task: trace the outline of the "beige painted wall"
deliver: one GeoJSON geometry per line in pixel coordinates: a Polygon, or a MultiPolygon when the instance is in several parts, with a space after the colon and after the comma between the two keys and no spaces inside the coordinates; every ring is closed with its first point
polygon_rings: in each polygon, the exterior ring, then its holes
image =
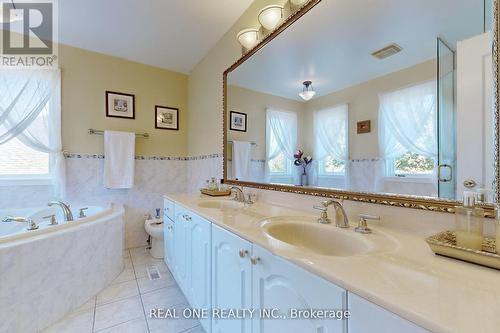
{"type": "Polygon", "coordinates": [[[103,137],[86,133],[89,128],[125,131],[146,132],[150,133],[150,139],[136,139],[136,154],[141,155],[185,156],[187,152],[187,89],[188,79],[186,75],[106,55],[64,45],[59,45],[59,62],[62,73],[62,123],[63,149],[70,152],[81,153],[103,153],[103,137]],[[105,90],[135,94],[135,120],[111,118],[105,116],[105,90]],[[179,108],[180,131],[155,129],[155,105],[169,106],[179,108]]]}
{"type": "Polygon", "coordinates": [[[254,141],[258,144],[252,148],[252,159],[264,160],[266,155],[266,108],[271,107],[284,110],[296,112],[298,117],[298,146],[302,145],[303,120],[305,108],[305,104],[298,101],[268,94],[266,94],[235,86],[228,86],[228,120],[230,111],[242,112],[247,114],[247,132],[230,131],[228,122],[228,140],[254,141]]]}
{"type": "Polygon", "coordinates": [[[236,35],[241,29],[259,26],[257,18],[260,9],[276,2],[271,0],[255,0],[233,26],[209,52],[199,64],[194,68],[189,77],[188,91],[189,107],[189,116],[188,151],[190,155],[214,153],[222,153],[222,122],[223,106],[222,101],[223,71],[238,59],[241,55],[241,48],[236,39],[236,35]],[[208,137],[207,133],[211,133],[208,137]]]}
{"type": "MultiPolygon", "coordinates": [[[[305,122],[306,132],[305,137],[313,138],[313,111],[345,103],[349,105],[349,154],[351,159],[372,158],[379,157],[378,138],[378,111],[379,107],[378,94],[394,90],[436,78],[436,60],[430,60],[428,61],[360,84],[318,98],[314,98],[306,103],[306,115],[305,122]],[[371,133],[363,134],[357,134],[357,121],[371,120],[371,133]]],[[[306,145],[307,149],[312,149],[312,141],[306,145]]]]}

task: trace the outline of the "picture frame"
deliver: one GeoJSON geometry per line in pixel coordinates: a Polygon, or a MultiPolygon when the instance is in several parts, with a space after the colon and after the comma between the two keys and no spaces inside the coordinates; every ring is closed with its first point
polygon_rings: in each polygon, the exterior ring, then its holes
{"type": "Polygon", "coordinates": [[[129,119],[135,119],[135,95],[131,94],[124,93],[111,91],[106,91],[106,117],[111,117],[129,119]]]}
{"type": "Polygon", "coordinates": [[[171,107],[156,105],[155,108],[155,129],[172,130],[179,130],[179,109],[171,107]]]}
{"type": "Polygon", "coordinates": [[[247,114],[239,112],[234,111],[230,111],[230,130],[242,132],[246,132],[247,130],[247,114]]]}
{"type": "Polygon", "coordinates": [[[364,120],[366,121],[361,121],[357,122],[357,134],[363,134],[370,133],[371,131],[371,120],[364,120]]]}

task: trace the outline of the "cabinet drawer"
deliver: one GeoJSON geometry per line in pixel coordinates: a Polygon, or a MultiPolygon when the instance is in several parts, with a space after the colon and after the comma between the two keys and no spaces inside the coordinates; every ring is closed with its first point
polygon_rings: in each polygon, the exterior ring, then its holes
{"type": "Polygon", "coordinates": [[[169,200],[164,198],[164,216],[173,221],[174,221],[175,217],[174,210],[174,204],[173,202],[169,200]]]}

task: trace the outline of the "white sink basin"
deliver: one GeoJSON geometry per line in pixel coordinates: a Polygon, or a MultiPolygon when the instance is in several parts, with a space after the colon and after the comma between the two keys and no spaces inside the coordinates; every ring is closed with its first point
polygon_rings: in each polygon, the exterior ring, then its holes
{"type": "Polygon", "coordinates": [[[217,209],[221,210],[228,209],[240,209],[244,207],[243,203],[231,200],[206,200],[199,202],[197,205],[202,208],[217,209]]]}
{"type": "Polygon", "coordinates": [[[376,233],[367,235],[356,233],[352,227],[348,229],[339,228],[332,224],[324,225],[314,222],[314,218],[302,217],[275,217],[264,220],[261,224],[264,232],[271,240],[275,246],[282,247],[290,246],[305,251],[321,255],[343,257],[359,255],[386,250],[396,246],[396,244],[392,239],[376,233]]]}

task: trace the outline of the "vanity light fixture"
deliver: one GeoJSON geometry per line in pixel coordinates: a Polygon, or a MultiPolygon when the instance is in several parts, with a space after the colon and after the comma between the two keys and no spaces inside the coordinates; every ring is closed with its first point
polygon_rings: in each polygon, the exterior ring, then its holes
{"type": "Polygon", "coordinates": [[[258,43],[259,37],[259,30],[254,28],[248,28],[250,29],[245,29],[240,31],[237,35],[237,39],[240,44],[247,50],[251,49],[252,48],[258,43]]]}
{"type": "Polygon", "coordinates": [[[299,95],[304,101],[308,101],[314,97],[316,93],[313,88],[312,85],[312,81],[304,81],[303,84],[303,90],[299,95]]]}
{"type": "Polygon", "coordinates": [[[11,23],[16,21],[20,21],[22,20],[22,16],[17,13],[19,12],[15,11],[16,7],[13,0],[11,0],[12,5],[11,6],[9,5],[10,9],[9,7],[10,16],[5,22],[4,19],[4,14],[3,10],[5,5],[4,6],[4,2],[0,2],[0,24],[5,23],[11,23]]]}
{"type": "Polygon", "coordinates": [[[280,5],[269,5],[261,9],[258,16],[258,20],[260,23],[266,30],[271,31],[277,27],[281,21],[283,17],[283,11],[284,7],[280,5]]]}

